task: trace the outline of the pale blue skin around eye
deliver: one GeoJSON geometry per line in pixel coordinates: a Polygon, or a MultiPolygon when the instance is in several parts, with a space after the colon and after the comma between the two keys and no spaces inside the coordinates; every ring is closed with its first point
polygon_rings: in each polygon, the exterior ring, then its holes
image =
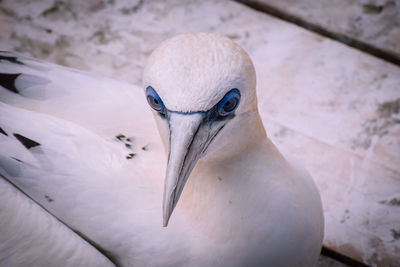
{"type": "Polygon", "coordinates": [[[165,113],[166,110],[165,105],[164,105],[162,100],[161,99],[152,87],[148,86],[146,90],[146,97],[152,96],[155,100],[157,100],[160,105],[160,110],[157,108],[151,105],[150,101],[148,100],[149,105],[154,109],[159,112],[161,113],[165,113]]]}
{"type": "MultiPolygon", "coordinates": [[[[240,102],[240,92],[238,89],[234,88],[227,93],[226,94],[214,107],[207,111],[197,111],[203,113],[208,113],[214,110],[217,111],[218,115],[223,117],[231,114],[235,111],[238,106],[240,102]],[[234,107],[229,107],[232,109],[227,111],[224,109],[224,105],[229,101],[233,101],[237,103],[234,107]]],[[[155,106],[157,107],[151,105],[150,101],[148,101],[150,106],[154,109],[160,113],[160,115],[165,116],[168,112],[172,112],[181,113],[183,112],[168,110],[159,96],[154,89],[150,86],[146,88],[146,96],[148,97],[150,96],[154,98],[159,104],[159,106],[155,106]]],[[[191,112],[189,113],[193,113],[195,112],[191,112]]]]}
{"type": "Polygon", "coordinates": [[[232,89],[227,93],[217,105],[218,107],[218,113],[223,116],[229,115],[230,114],[235,111],[239,104],[240,100],[240,91],[237,89],[232,89]],[[224,109],[225,104],[229,101],[236,101],[236,102],[235,106],[229,108],[232,108],[228,111],[224,109]]]}

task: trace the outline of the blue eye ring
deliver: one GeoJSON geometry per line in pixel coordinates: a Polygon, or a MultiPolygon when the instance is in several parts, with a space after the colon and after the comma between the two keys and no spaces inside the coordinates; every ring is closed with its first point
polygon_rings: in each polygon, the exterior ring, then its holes
{"type": "Polygon", "coordinates": [[[151,108],[158,112],[163,113],[165,112],[165,107],[162,100],[161,99],[154,89],[150,86],[148,86],[146,90],[146,97],[147,101],[151,108]]]}
{"type": "Polygon", "coordinates": [[[218,104],[217,108],[218,112],[221,116],[225,116],[230,114],[234,111],[235,111],[239,104],[241,95],[239,90],[235,88],[226,93],[225,95],[218,104]]]}

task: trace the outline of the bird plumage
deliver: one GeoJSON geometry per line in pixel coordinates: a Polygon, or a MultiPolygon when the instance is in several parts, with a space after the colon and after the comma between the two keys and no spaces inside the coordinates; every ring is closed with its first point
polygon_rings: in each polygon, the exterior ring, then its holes
{"type": "MultiPolygon", "coordinates": [[[[26,58],[15,53],[5,52],[0,53],[0,72],[10,78],[0,91],[0,126],[3,131],[0,135],[0,169],[4,184],[13,185],[29,197],[35,211],[57,218],[52,231],[73,229],[77,243],[90,244],[116,264],[124,266],[313,266],[317,260],[323,236],[323,218],[319,193],[308,173],[285,158],[267,137],[258,113],[255,95],[255,74],[250,60],[243,50],[227,39],[209,34],[189,34],[176,37],[162,44],[150,58],[144,72],[143,89],[86,73],[26,58]],[[184,162],[173,166],[183,167],[188,159],[193,161],[193,170],[184,184],[177,184],[184,189],[174,199],[176,207],[170,207],[168,218],[172,214],[168,227],[162,227],[162,210],[164,183],[166,165],[176,160],[184,162]],[[240,101],[229,117],[213,109],[232,88],[240,90],[240,101]],[[151,85],[165,105],[165,115],[154,111],[155,123],[146,101],[146,90],[151,85]],[[38,144],[30,147],[17,136],[21,136],[38,144]],[[198,145],[201,151],[194,154],[182,155],[198,145]],[[194,129],[192,133],[178,132],[188,126],[194,129]],[[157,132],[157,127],[164,143],[165,151],[157,132]],[[216,113],[207,117],[206,112],[216,113]]],[[[29,221],[23,214],[10,212],[13,208],[0,204],[1,209],[7,209],[9,216],[29,221]]],[[[24,241],[20,239],[8,239],[7,248],[11,248],[24,241]]],[[[40,253],[41,244],[26,249],[40,253]]],[[[11,258],[0,251],[0,262],[11,258]]],[[[171,191],[177,194],[173,183],[171,191]]],[[[10,262],[18,267],[18,261],[10,262]]],[[[20,205],[17,200],[12,205],[20,205]]],[[[70,253],[66,247],[64,253],[70,253]]]]}

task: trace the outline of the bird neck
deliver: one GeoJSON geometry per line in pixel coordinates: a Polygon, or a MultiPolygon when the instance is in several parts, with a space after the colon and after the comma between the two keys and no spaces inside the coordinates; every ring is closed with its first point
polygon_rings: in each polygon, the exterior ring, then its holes
{"type": "MultiPolygon", "coordinates": [[[[186,223],[194,227],[199,236],[204,236],[217,242],[224,242],[231,239],[233,231],[252,226],[248,223],[240,223],[244,221],[239,217],[245,214],[251,214],[256,221],[262,214],[257,211],[266,205],[268,198],[262,196],[263,201],[254,206],[248,203],[256,203],[258,198],[265,194],[265,188],[274,188],[277,179],[266,179],[266,170],[273,170],[277,166],[283,166],[286,162],[274,145],[268,139],[257,110],[248,113],[242,114],[235,118],[236,122],[224,134],[229,134],[229,138],[222,136],[223,140],[228,139],[229,143],[208,154],[198,162],[187,182],[178,205],[178,213],[186,223]]],[[[241,233],[235,232],[236,237],[241,233]]]]}

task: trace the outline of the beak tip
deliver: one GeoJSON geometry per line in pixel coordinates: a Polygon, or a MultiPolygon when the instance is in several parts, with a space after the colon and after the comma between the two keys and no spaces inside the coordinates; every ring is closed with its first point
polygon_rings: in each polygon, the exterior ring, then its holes
{"type": "MultiPolygon", "coordinates": [[[[173,211],[175,207],[175,198],[172,198],[174,197],[167,199],[169,198],[164,197],[163,212],[163,227],[167,227],[169,222],[169,220],[173,211]]],[[[175,193],[175,188],[174,191],[175,193]]],[[[172,195],[174,195],[173,193],[172,195]]]]}
{"type": "Polygon", "coordinates": [[[167,227],[168,225],[169,220],[169,216],[167,217],[165,217],[163,221],[163,227],[167,227]]]}

